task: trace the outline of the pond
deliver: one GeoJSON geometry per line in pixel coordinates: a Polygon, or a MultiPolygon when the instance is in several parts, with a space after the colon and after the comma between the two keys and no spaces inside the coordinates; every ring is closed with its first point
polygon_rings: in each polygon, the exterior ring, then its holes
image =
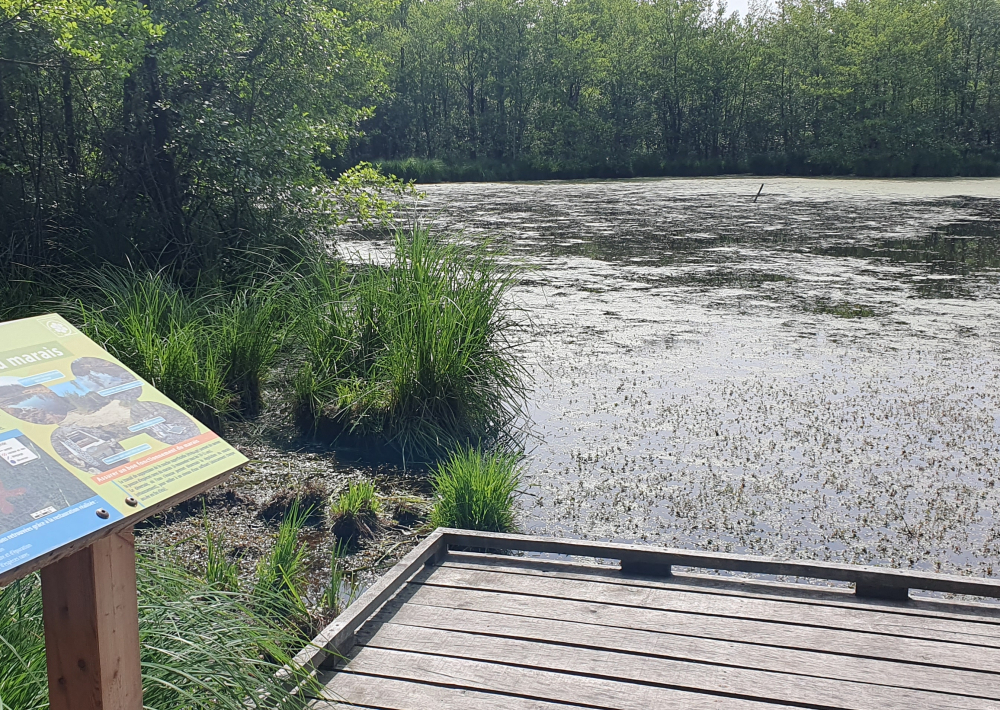
{"type": "Polygon", "coordinates": [[[1000,574],[1000,492],[995,485],[1000,462],[1000,351],[1000,180],[926,180],[736,178],[430,185],[418,209],[424,221],[463,232],[473,240],[489,234],[529,268],[516,296],[533,328],[524,356],[535,378],[521,527],[536,533],[947,571],[1000,574]]]}

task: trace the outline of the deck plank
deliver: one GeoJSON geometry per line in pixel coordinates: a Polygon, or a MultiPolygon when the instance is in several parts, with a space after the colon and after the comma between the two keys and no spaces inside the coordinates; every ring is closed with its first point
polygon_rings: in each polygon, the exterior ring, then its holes
{"type": "Polygon", "coordinates": [[[783,673],[691,662],[604,650],[480,635],[475,633],[445,631],[390,623],[384,625],[365,643],[365,647],[444,656],[593,677],[633,682],[690,691],[738,696],[753,688],[756,696],[769,702],[799,704],[844,710],[911,710],[918,707],[927,710],[1000,710],[1000,703],[980,697],[974,698],[860,682],[794,675],[791,667],[783,673]]]}
{"type": "Polygon", "coordinates": [[[357,650],[342,673],[352,673],[374,678],[390,677],[454,688],[489,692],[518,697],[579,705],[607,710],[643,710],[673,708],[684,710],[771,710],[793,707],[788,705],[684,691],[647,685],[465,659],[377,648],[364,647],[357,650]]]}
{"type": "MultiPolygon", "coordinates": [[[[319,664],[324,693],[309,706],[312,710],[460,710],[656,709],[699,710],[774,710],[785,708],[829,710],[1000,710],[1000,605],[929,599],[890,601],[857,597],[847,588],[689,573],[658,577],[577,561],[448,552],[448,545],[470,545],[482,535],[440,529],[409,555],[405,571],[382,579],[379,595],[368,594],[325,630],[308,653],[310,665],[319,664]]],[[[638,562],[680,558],[770,574],[792,570],[869,583],[900,580],[937,589],[994,590],[995,583],[908,574],[885,574],[873,569],[693,554],[682,551],[571,544],[547,539],[487,536],[491,545],[510,544],[512,549],[588,550],[628,557],[630,570],[646,570],[638,562]]]]}
{"type": "Polygon", "coordinates": [[[597,580],[568,579],[555,576],[540,577],[509,573],[502,569],[465,569],[442,565],[434,571],[423,583],[437,586],[484,590],[561,599],[570,599],[646,609],[670,610],[674,612],[760,620],[820,628],[844,629],[876,634],[943,641],[953,643],[1000,648],[1000,625],[970,621],[916,617],[880,610],[859,610],[753,598],[701,594],[688,590],[683,591],[613,584],[597,580]]]}
{"type": "MultiPolygon", "coordinates": [[[[802,676],[883,684],[889,687],[920,689],[992,699],[996,697],[1000,677],[990,674],[815,652],[756,645],[750,643],[677,636],[642,630],[615,628],[595,625],[426,606],[410,603],[384,616],[383,622],[452,631],[462,631],[497,637],[528,640],[598,649],[612,649],[624,652],[700,663],[779,672],[790,672],[802,676]]],[[[809,683],[805,677],[799,681],[809,683]]]]}
{"type": "Polygon", "coordinates": [[[374,681],[373,677],[348,673],[337,673],[325,680],[325,699],[318,700],[310,705],[311,710],[345,710],[349,708],[359,708],[375,710],[485,710],[572,710],[581,706],[483,692],[461,688],[445,687],[382,677],[374,681]]]}
{"type": "Polygon", "coordinates": [[[642,609],[575,600],[537,597],[464,588],[459,595],[455,588],[413,583],[413,590],[406,590],[411,602],[426,605],[595,624],[614,627],[655,631],[680,635],[734,641],[752,639],[758,644],[871,658],[877,658],[1000,674],[1000,650],[991,648],[836,629],[820,628],[737,618],[690,614],[654,609],[642,609]]]}

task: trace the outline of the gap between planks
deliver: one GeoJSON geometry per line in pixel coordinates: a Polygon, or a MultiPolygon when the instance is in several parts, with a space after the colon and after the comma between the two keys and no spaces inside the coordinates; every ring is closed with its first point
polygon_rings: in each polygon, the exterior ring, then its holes
{"type": "Polygon", "coordinates": [[[740,642],[677,636],[641,630],[614,628],[581,623],[508,616],[494,613],[447,609],[416,604],[404,604],[373,621],[372,630],[380,623],[477,634],[484,636],[541,642],[593,650],[611,650],[634,655],[721,666],[778,672],[801,676],[801,682],[809,682],[809,677],[853,681],[892,687],[988,698],[996,697],[997,677],[971,671],[935,668],[888,661],[747,644],[740,642]]]}
{"type": "Polygon", "coordinates": [[[584,580],[626,586],[672,589],[718,595],[776,599],[807,605],[876,610],[913,616],[979,621],[1000,626],[1000,603],[919,597],[911,597],[909,601],[893,601],[858,597],[849,588],[810,583],[794,583],[712,574],[680,572],[667,577],[645,576],[625,573],[615,566],[588,564],[577,561],[556,560],[452,551],[441,561],[441,566],[469,569],[497,569],[512,574],[584,580]]]}
{"type": "Polygon", "coordinates": [[[491,612],[525,617],[554,619],[688,636],[747,642],[759,645],[822,651],[830,653],[994,673],[1000,673],[1000,649],[968,646],[939,641],[892,636],[840,629],[820,628],[729,617],[704,616],[654,609],[644,609],[549,597],[541,598],[509,593],[444,587],[410,582],[411,589],[405,590],[409,602],[441,607],[491,612]]]}
{"type": "Polygon", "coordinates": [[[686,710],[773,710],[777,708],[804,707],[748,699],[679,690],[583,675],[579,675],[458,658],[385,649],[356,647],[347,666],[330,680],[327,686],[330,692],[346,697],[339,686],[342,677],[355,674],[363,676],[374,685],[384,678],[399,679],[437,685],[444,687],[496,693],[528,700],[538,700],[606,710],[649,710],[653,708],[676,708],[686,710]]]}

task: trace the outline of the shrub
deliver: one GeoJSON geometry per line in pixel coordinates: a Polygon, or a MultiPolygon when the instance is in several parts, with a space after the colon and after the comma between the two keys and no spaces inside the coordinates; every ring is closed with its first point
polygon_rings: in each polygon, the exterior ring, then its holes
{"type": "MultiPolygon", "coordinates": [[[[304,638],[280,618],[261,615],[246,595],[221,591],[183,571],[167,559],[139,555],[138,568],[141,657],[145,707],[155,710],[225,710],[305,708],[305,702],[275,675],[304,642],[304,638]]],[[[0,589],[0,706],[6,710],[42,710],[48,707],[46,666],[40,585],[37,574],[0,589]]]]}
{"type": "Polygon", "coordinates": [[[339,262],[319,261],[300,285],[301,299],[312,303],[297,325],[307,358],[296,379],[295,394],[299,411],[312,426],[380,442],[397,450],[405,459],[432,460],[457,445],[494,444],[510,436],[510,427],[522,411],[526,374],[513,357],[514,337],[519,329],[509,298],[516,274],[482,249],[470,249],[444,242],[423,228],[395,234],[393,258],[387,266],[371,262],[352,274],[339,262]]]}
{"type": "Polygon", "coordinates": [[[374,484],[366,481],[351,482],[348,489],[338,497],[331,507],[330,516],[331,527],[336,538],[346,544],[356,541],[360,536],[373,537],[378,528],[378,517],[381,507],[374,484]]]}
{"type": "Polygon", "coordinates": [[[521,476],[518,455],[496,451],[485,453],[469,448],[463,448],[456,451],[434,471],[432,481],[434,490],[435,504],[431,514],[431,522],[434,527],[449,527],[496,532],[511,532],[515,527],[514,515],[515,497],[521,476]]]}

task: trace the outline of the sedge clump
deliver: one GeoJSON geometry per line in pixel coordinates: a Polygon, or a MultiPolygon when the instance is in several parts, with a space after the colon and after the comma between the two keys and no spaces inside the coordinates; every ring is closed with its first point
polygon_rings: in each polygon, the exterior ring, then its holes
{"type": "Polygon", "coordinates": [[[471,448],[460,448],[452,453],[449,458],[437,466],[432,479],[435,501],[430,522],[436,527],[449,527],[494,532],[509,532],[515,529],[516,494],[521,482],[520,460],[518,456],[505,452],[492,451],[484,452],[471,448]]]}
{"type": "Polygon", "coordinates": [[[381,505],[375,486],[369,481],[357,481],[350,484],[347,490],[342,493],[331,506],[330,521],[333,534],[341,542],[352,543],[363,537],[374,537],[379,527],[379,516],[381,505]]]}

